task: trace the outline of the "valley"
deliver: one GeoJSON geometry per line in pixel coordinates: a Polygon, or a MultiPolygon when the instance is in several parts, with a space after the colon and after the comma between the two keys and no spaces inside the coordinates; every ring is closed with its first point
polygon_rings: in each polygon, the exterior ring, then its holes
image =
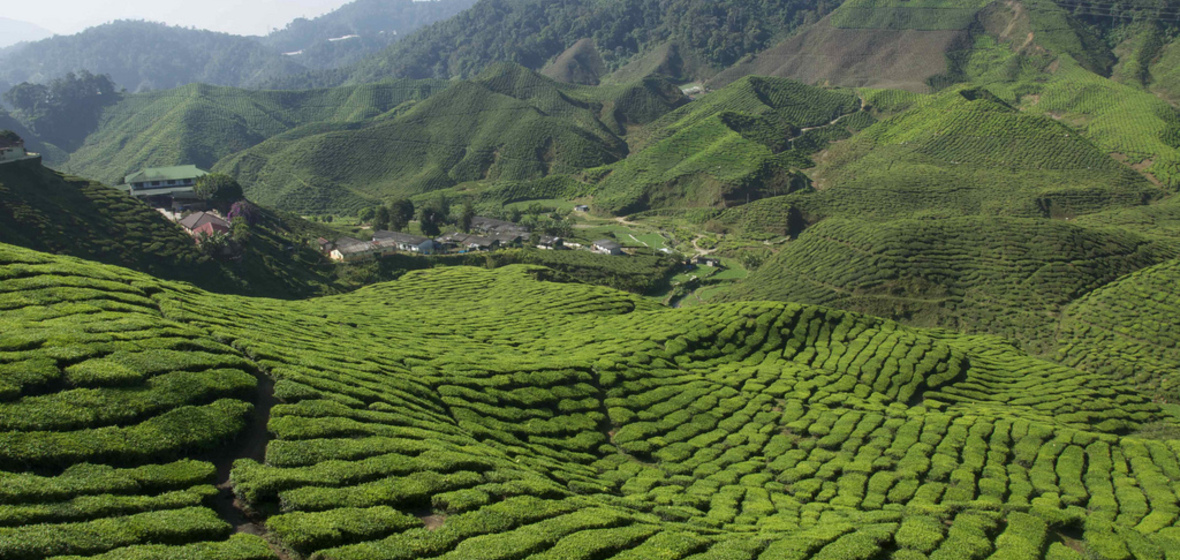
{"type": "Polygon", "coordinates": [[[665,0],[359,0],[261,37],[241,37],[147,22],[118,22],[0,50],[0,296],[0,560],[682,559],[687,560],[1180,560],[1180,123],[1178,6],[1167,1],[1112,4],[1039,0],[665,0]],[[138,38],[121,45],[101,38],[132,29],[138,38]]]}

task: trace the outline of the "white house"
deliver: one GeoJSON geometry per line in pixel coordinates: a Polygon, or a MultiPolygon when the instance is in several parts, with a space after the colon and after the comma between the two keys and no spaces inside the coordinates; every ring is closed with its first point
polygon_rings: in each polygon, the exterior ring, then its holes
{"type": "Polygon", "coordinates": [[[0,163],[6,163],[26,159],[37,156],[35,154],[30,154],[26,151],[23,139],[13,133],[3,130],[0,134],[0,163]]]}
{"type": "Polygon", "coordinates": [[[330,254],[330,258],[336,261],[345,262],[352,262],[375,258],[379,251],[378,247],[371,242],[367,242],[349,237],[342,237],[336,241],[336,246],[330,254]]]}
{"type": "Polygon", "coordinates": [[[593,252],[601,254],[612,255],[623,255],[622,245],[615,241],[607,239],[604,239],[593,242],[591,248],[593,252]]]}
{"type": "Polygon", "coordinates": [[[438,251],[438,245],[434,240],[424,237],[397,232],[378,230],[373,237],[373,241],[378,247],[380,252],[384,254],[398,251],[425,254],[432,254],[438,251]]]}

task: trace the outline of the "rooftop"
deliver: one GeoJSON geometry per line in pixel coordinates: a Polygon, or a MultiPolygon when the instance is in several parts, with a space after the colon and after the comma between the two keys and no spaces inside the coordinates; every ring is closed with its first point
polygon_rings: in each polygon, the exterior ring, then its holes
{"type": "Polygon", "coordinates": [[[130,184],[135,183],[176,180],[195,179],[208,174],[208,172],[198,168],[194,165],[185,165],[183,166],[152,168],[146,169],[134,174],[130,175],[125,178],[125,183],[130,184]]]}
{"type": "Polygon", "coordinates": [[[616,241],[608,239],[601,239],[603,240],[594,241],[593,245],[600,247],[604,249],[612,250],[617,249],[622,249],[622,245],[616,241]]]}
{"type": "Polygon", "coordinates": [[[429,238],[398,232],[380,230],[375,232],[373,237],[374,241],[390,240],[399,243],[414,245],[420,245],[430,240],[429,238]]]}

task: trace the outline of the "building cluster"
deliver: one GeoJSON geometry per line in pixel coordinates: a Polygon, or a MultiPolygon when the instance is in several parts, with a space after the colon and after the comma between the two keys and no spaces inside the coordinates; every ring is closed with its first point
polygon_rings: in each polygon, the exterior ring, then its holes
{"type": "MultiPolygon", "coordinates": [[[[471,233],[452,232],[433,239],[404,233],[385,231],[376,231],[371,240],[366,241],[350,237],[343,237],[333,242],[322,238],[318,240],[320,250],[334,260],[344,262],[352,262],[383,257],[398,253],[422,255],[484,251],[523,246],[532,238],[529,228],[512,222],[482,217],[472,219],[471,233]]],[[[536,245],[538,249],[555,250],[565,248],[561,238],[543,235],[537,238],[536,245]]]]}

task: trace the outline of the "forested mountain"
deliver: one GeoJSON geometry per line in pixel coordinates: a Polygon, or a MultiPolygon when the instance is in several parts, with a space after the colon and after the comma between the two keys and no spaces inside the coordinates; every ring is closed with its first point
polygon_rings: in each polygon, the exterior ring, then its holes
{"type": "Polygon", "coordinates": [[[54,37],[0,51],[0,93],[22,82],[44,83],[81,71],[110,76],[119,87],[134,92],[169,89],[195,83],[253,88],[281,82],[283,77],[303,75],[309,68],[334,68],[350,64],[385,48],[419,28],[452,16],[471,6],[472,0],[358,0],[317,18],[297,20],[265,37],[246,37],[143,21],[116,21],[91,28],[74,35],[54,37]]]}
{"type": "Polygon", "coordinates": [[[348,78],[356,83],[388,77],[473,77],[495,62],[510,61],[538,71],[551,60],[585,39],[592,39],[609,73],[622,69],[629,63],[644,64],[646,55],[658,57],[671,46],[676,51],[674,63],[667,65],[665,74],[683,79],[707,76],[773,44],[799,26],[816,20],[838,4],[833,2],[742,0],[631,0],[589,3],[578,0],[483,0],[456,17],[427,27],[381,54],[361,62],[348,78]]]}
{"type": "Polygon", "coordinates": [[[473,5],[475,0],[355,0],[329,13],[313,19],[300,18],[293,21],[284,28],[261,38],[261,42],[272,49],[288,55],[291,60],[313,69],[335,68],[349,64],[380,51],[421,27],[450,18],[473,5]]]}
{"type": "Polygon", "coordinates": [[[132,91],[168,89],[196,82],[220,85],[252,86],[272,77],[303,71],[300,65],[261,45],[255,39],[222,33],[184,28],[143,21],[117,21],[88,29],[76,35],[54,37],[7,51],[0,58],[0,79],[13,85],[28,81],[41,83],[81,70],[108,75],[122,88],[132,91]]]}

